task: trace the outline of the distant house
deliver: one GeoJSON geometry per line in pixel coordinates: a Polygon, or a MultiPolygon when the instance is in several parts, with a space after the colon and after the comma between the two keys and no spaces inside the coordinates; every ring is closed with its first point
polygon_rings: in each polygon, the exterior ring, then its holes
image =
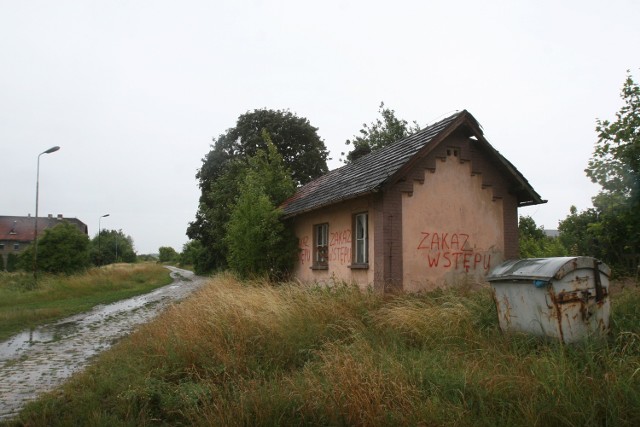
{"type": "MultiPolygon", "coordinates": [[[[3,266],[6,266],[8,256],[12,253],[17,255],[25,249],[34,241],[35,225],[35,217],[29,216],[0,216],[0,254],[4,260],[3,266]]],[[[40,238],[46,229],[52,228],[64,221],[68,222],[74,225],[83,233],[88,234],[88,229],[86,224],[75,218],[65,218],[61,215],[54,216],[50,215],[47,217],[38,217],[38,236],[40,238]]]]}
{"type": "Polygon", "coordinates": [[[384,290],[399,289],[415,291],[456,284],[466,280],[482,280],[489,270],[504,260],[518,257],[518,207],[545,203],[520,172],[486,141],[479,123],[464,109],[410,136],[337,169],[301,187],[296,194],[282,205],[285,217],[290,219],[299,243],[299,256],[293,274],[300,281],[319,282],[339,280],[384,290]]]}

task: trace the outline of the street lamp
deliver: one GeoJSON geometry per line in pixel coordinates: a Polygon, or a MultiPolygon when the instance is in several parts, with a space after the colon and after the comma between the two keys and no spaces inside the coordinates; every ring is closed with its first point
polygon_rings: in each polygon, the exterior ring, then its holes
{"type": "Polygon", "coordinates": [[[49,154],[59,150],[61,148],[58,146],[54,146],[43,152],[38,155],[37,160],[37,168],[36,191],[36,205],[35,209],[34,242],[33,272],[34,276],[34,280],[38,281],[37,280],[37,259],[38,237],[38,209],[39,187],[39,168],[40,156],[44,154],[49,154]]]}
{"type": "Polygon", "coordinates": [[[99,265],[103,264],[102,263],[102,258],[100,241],[101,227],[101,219],[104,217],[108,217],[110,214],[107,213],[99,217],[99,224],[98,243],[98,255],[99,265]]]}

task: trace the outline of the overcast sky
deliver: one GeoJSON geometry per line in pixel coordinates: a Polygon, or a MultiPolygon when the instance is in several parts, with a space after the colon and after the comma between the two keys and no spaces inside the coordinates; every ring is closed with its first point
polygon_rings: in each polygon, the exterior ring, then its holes
{"type": "Polygon", "coordinates": [[[39,213],[79,218],[88,225],[91,237],[97,232],[100,215],[111,214],[100,221],[103,228],[120,229],[133,238],[137,253],[154,253],[163,245],[180,251],[187,240],[185,230],[196,214],[199,194],[195,175],[214,138],[235,125],[238,115],[257,108],[287,109],[311,121],[331,152],[330,168],[338,167],[345,140],[376,118],[380,101],[396,111],[397,116],[424,126],[456,110],[467,109],[479,120],[490,143],[518,168],[548,204],[520,209],[545,228],[554,229],[572,205],[586,209],[599,188],[583,174],[596,140],[595,119],[613,118],[622,104],[619,94],[628,69],[640,81],[640,1],[616,1],[369,1],[180,1],[0,0],[0,156],[2,168],[0,215],[34,215],[37,156],[56,144],[61,150],[41,157],[39,213]]]}

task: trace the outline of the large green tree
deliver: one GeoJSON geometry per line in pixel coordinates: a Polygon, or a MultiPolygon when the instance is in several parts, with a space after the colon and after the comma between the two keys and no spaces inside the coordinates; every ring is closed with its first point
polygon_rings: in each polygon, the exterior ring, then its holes
{"type": "Polygon", "coordinates": [[[594,207],[578,214],[574,208],[571,213],[560,225],[561,237],[576,255],[590,255],[599,257],[620,271],[629,272],[636,268],[636,260],[640,255],[640,88],[628,71],[621,93],[623,105],[617,113],[614,121],[596,119],[596,130],[598,137],[592,156],[585,171],[590,179],[601,186],[602,190],[592,199],[594,207]]]}
{"type": "MultiPolygon", "coordinates": [[[[50,229],[46,229],[43,236],[38,240],[38,254],[37,261],[39,270],[52,273],[63,273],[70,274],[84,269],[88,267],[90,263],[89,258],[89,240],[88,236],[79,230],[76,226],[65,221],[50,229]]],[[[20,267],[26,270],[30,270],[33,266],[33,255],[34,245],[30,245],[20,256],[20,267]]]]}
{"type": "Polygon", "coordinates": [[[239,189],[238,199],[232,210],[227,227],[226,239],[229,250],[228,259],[230,267],[242,276],[267,276],[273,279],[280,279],[286,276],[293,264],[297,251],[297,242],[290,228],[285,226],[281,218],[282,213],[278,206],[295,192],[295,185],[281,157],[265,132],[263,136],[267,144],[267,150],[260,150],[249,159],[249,165],[239,189]]]}
{"type": "Polygon", "coordinates": [[[420,130],[419,125],[414,121],[411,125],[405,120],[397,118],[394,110],[385,107],[382,101],[378,111],[381,116],[370,124],[363,124],[358,134],[344,143],[347,145],[352,145],[353,149],[347,154],[347,162],[351,162],[373,151],[388,145],[420,130]]]}
{"type": "Polygon", "coordinates": [[[126,262],[130,263],[135,262],[137,258],[132,237],[124,234],[122,230],[114,230],[102,229],[99,234],[96,234],[91,241],[91,246],[90,250],[91,256],[91,260],[94,265],[104,265],[119,262],[126,262]]]}
{"type": "Polygon", "coordinates": [[[638,203],[640,196],[640,88],[629,72],[620,94],[624,104],[621,109],[617,112],[615,121],[597,119],[596,130],[598,134],[598,139],[592,156],[585,171],[594,183],[598,183],[602,187],[601,204],[606,204],[605,197],[613,198],[612,203],[617,204],[624,202],[638,203]]]}
{"type": "Polygon", "coordinates": [[[250,158],[260,150],[268,151],[263,131],[267,132],[274,147],[281,156],[285,168],[289,170],[295,185],[302,185],[326,173],[328,152],[324,143],[308,120],[287,111],[261,109],[243,114],[238,119],[235,127],[231,128],[214,140],[211,151],[205,156],[201,169],[197,173],[201,194],[196,219],[188,226],[187,235],[192,239],[201,242],[203,249],[199,255],[197,268],[200,272],[227,267],[228,244],[225,238],[232,209],[236,203],[241,185],[244,181],[250,158]]]}

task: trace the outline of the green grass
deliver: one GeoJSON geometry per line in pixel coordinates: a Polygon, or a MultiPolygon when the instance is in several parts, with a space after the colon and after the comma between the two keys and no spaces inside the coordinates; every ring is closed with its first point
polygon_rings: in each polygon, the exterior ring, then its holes
{"type": "Polygon", "coordinates": [[[37,289],[33,289],[33,277],[27,273],[0,273],[0,341],[22,330],[40,325],[91,309],[95,305],[109,303],[144,293],[171,282],[170,272],[161,266],[154,264],[120,264],[97,269],[91,269],[85,273],[68,276],[62,275],[43,275],[39,277],[37,289]]]}
{"type": "Polygon", "coordinates": [[[328,288],[242,283],[225,275],[216,277],[195,295],[170,309],[99,357],[96,363],[56,391],[27,406],[14,423],[18,425],[295,425],[448,425],[455,426],[640,425],[640,289],[633,286],[613,293],[612,333],[607,338],[591,338],[571,346],[524,335],[500,333],[490,290],[462,288],[416,295],[381,296],[348,286],[328,288]]]}

